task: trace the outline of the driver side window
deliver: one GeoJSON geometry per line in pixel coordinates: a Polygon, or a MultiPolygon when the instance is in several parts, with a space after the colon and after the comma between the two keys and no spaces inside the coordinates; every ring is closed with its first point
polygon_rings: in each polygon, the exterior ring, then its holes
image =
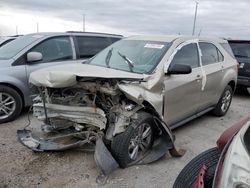
{"type": "Polygon", "coordinates": [[[197,45],[195,43],[191,43],[184,46],[176,53],[172,61],[171,65],[178,64],[182,64],[191,66],[193,68],[199,67],[199,55],[197,45]]]}
{"type": "Polygon", "coordinates": [[[71,60],[73,59],[73,55],[70,38],[68,37],[53,37],[55,38],[51,38],[44,41],[39,44],[32,49],[31,52],[39,52],[43,55],[43,59],[38,63],[48,62],[59,61],[67,60],[71,60]]]}

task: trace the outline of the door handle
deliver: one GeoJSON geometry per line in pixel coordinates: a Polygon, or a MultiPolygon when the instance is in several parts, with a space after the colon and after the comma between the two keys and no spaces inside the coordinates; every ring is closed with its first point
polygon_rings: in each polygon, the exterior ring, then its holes
{"type": "Polygon", "coordinates": [[[225,68],[222,64],[221,69],[221,71],[224,72],[224,68],[225,68]]]}
{"type": "Polygon", "coordinates": [[[197,82],[200,82],[201,78],[201,75],[198,74],[196,77],[197,82]]]}

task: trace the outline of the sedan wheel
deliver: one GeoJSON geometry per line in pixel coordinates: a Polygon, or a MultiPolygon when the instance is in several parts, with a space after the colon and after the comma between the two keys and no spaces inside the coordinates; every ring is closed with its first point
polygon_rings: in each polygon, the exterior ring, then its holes
{"type": "Polygon", "coordinates": [[[194,158],[185,166],[177,177],[174,183],[173,188],[194,188],[195,182],[199,173],[200,169],[205,165],[207,168],[207,170],[204,177],[204,188],[212,188],[213,180],[216,170],[217,166],[220,156],[220,151],[216,148],[212,148],[203,152],[194,158]]]}
{"type": "Polygon", "coordinates": [[[20,113],[22,109],[22,99],[18,92],[15,90],[7,86],[0,85],[0,123],[3,123],[11,121],[17,118],[20,113]]]}
{"type": "Polygon", "coordinates": [[[9,94],[8,93],[0,92],[0,119],[5,119],[11,116],[12,115],[16,108],[16,102],[14,98],[9,94]]]}

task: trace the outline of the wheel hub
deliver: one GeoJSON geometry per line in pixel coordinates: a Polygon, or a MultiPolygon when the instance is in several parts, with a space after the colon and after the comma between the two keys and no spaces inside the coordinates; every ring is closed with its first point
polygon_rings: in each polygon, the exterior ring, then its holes
{"type": "Polygon", "coordinates": [[[232,98],[231,93],[230,91],[226,91],[222,99],[221,111],[222,110],[224,112],[228,110],[231,100],[231,96],[232,98]]]}
{"type": "Polygon", "coordinates": [[[10,116],[14,111],[16,107],[16,103],[14,98],[9,94],[4,92],[0,92],[0,119],[4,119],[10,116]]]}
{"type": "Polygon", "coordinates": [[[140,155],[146,152],[150,145],[152,137],[152,131],[150,125],[146,123],[145,123],[141,125],[136,129],[134,136],[131,138],[128,151],[129,153],[129,155],[132,160],[136,160],[138,157],[140,155]]]}

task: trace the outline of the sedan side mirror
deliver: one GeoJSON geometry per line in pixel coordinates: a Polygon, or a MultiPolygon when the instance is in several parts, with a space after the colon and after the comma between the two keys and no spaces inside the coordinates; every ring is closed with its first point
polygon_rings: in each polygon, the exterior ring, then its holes
{"type": "Polygon", "coordinates": [[[27,61],[30,62],[35,62],[39,61],[43,59],[43,55],[39,52],[29,52],[27,55],[27,61]]]}
{"type": "Polygon", "coordinates": [[[182,64],[175,64],[171,66],[170,64],[170,68],[169,66],[167,73],[168,75],[175,74],[189,74],[193,71],[192,70],[191,66],[182,64]]]}

